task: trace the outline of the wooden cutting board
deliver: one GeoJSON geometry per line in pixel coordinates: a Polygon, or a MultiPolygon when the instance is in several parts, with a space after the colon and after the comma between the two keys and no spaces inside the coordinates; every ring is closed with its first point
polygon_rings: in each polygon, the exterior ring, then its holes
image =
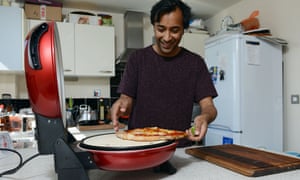
{"type": "Polygon", "coordinates": [[[278,154],[256,149],[246,147],[237,145],[227,144],[229,145],[223,145],[200,147],[186,149],[186,153],[193,156],[206,160],[215,164],[247,176],[255,177],[277,173],[296,169],[300,169],[300,159],[289,156],[278,154]]]}

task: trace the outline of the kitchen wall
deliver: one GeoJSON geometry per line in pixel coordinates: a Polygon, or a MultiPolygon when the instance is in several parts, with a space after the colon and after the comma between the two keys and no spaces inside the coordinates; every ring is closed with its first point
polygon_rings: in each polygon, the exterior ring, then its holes
{"type": "MultiPolygon", "coordinates": [[[[70,97],[77,98],[95,98],[94,95],[94,90],[101,90],[101,96],[105,98],[110,98],[110,78],[106,77],[70,77],[65,79],[65,94],[66,98],[70,97]]],[[[7,93],[11,94],[13,99],[28,99],[28,95],[27,90],[25,78],[23,74],[17,74],[19,75],[1,73],[0,80],[0,94],[7,93]]]]}
{"type": "Polygon", "coordinates": [[[16,93],[17,95],[16,83],[17,85],[17,76],[13,74],[9,74],[5,73],[2,72],[0,75],[0,94],[7,93],[12,94],[14,96],[16,93]]]}
{"type": "Polygon", "coordinates": [[[68,97],[87,98],[93,98],[94,96],[94,90],[96,90],[100,89],[101,91],[101,96],[105,98],[109,98],[110,96],[110,78],[102,77],[104,78],[98,77],[81,77],[77,79],[79,80],[73,81],[66,81],[65,79],[65,92],[66,92],[65,96],[68,97]]]}
{"type": "Polygon", "coordinates": [[[253,10],[259,10],[260,12],[258,17],[261,25],[261,27],[269,28],[274,36],[282,38],[288,41],[289,45],[284,51],[283,57],[284,59],[284,125],[283,123],[284,131],[284,151],[295,151],[300,152],[300,145],[299,141],[300,133],[299,129],[300,125],[299,116],[300,118],[300,104],[291,104],[291,95],[293,94],[300,95],[300,83],[299,79],[300,75],[300,63],[299,59],[300,55],[300,32],[299,34],[300,24],[296,22],[300,16],[299,9],[300,5],[300,1],[296,0],[283,1],[281,0],[244,0],[224,10],[205,22],[208,28],[210,33],[214,34],[219,30],[222,18],[228,15],[232,16],[235,22],[235,23],[239,22],[250,15],[253,10]]]}

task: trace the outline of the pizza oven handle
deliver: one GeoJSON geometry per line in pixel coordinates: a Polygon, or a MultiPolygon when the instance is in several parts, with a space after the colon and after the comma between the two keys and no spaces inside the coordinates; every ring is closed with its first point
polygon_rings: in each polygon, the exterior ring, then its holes
{"type": "Polygon", "coordinates": [[[33,69],[37,70],[42,68],[42,67],[39,56],[39,46],[40,40],[43,34],[47,32],[48,30],[48,25],[47,23],[43,23],[37,27],[32,33],[29,44],[29,48],[30,58],[28,58],[32,61],[30,62],[29,63],[33,69]]]}

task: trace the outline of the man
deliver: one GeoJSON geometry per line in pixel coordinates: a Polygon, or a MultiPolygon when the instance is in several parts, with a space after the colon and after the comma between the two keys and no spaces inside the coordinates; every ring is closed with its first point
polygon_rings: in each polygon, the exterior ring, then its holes
{"type": "MultiPolygon", "coordinates": [[[[213,98],[217,96],[217,93],[212,82],[206,65],[203,59],[198,55],[178,46],[184,33],[184,29],[188,28],[191,15],[191,11],[189,7],[180,0],[161,0],[152,7],[150,19],[153,26],[156,43],[132,53],[128,60],[122,80],[119,87],[120,97],[113,105],[111,111],[111,115],[115,130],[118,131],[118,118],[123,115],[129,115],[128,128],[131,129],[135,128],[157,126],[163,128],[181,130],[186,130],[188,134],[188,139],[180,140],[178,146],[181,147],[192,145],[192,141],[199,141],[206,135],[208,124],[214,120],[217,114],[217,111],[213,103],[213,98]],[[198,103],[202,113],[194,118],[195,133],[193,134],[190,129],[193,106],[194,102],[198,103]]],[[[169,163],[164,163],[164,165],[159,167],[162,171],[166,170],[170,174],[175,173],[176,169],[172,167],[169,163]]]]}

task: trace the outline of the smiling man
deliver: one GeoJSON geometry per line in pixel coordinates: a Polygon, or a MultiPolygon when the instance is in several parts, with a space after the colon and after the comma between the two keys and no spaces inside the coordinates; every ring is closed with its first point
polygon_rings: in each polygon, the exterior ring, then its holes
{"type": "Polygon", "coordinates": [[[158,22],[154,22],[154,32],[156,40],[156,44],[152,46],[156,53],[162,56],[167,57],[171,57],[175,56],[179,53],[181,49],[178,45],[184,33],[184,29],[182,25],[183,20],[183,16],[181,10],[178,8],[176,8],[173,13],[165,14],[167,15],[162,16],[160,21],[158,22]]]}
{"type": "MultiPolygon", "coordinates": [[[[188,28],[191,15],[191,8],[179,0],[161,0],[152,7],[150,19],[151,18],[156,42],[152,45],[136,51],[129,57],[123,77],[119,87],[120,97],[113,105],[111,110],[113,123],[116,131],[118,131],[118,118],[123,115],[129,115],[128,128],[132,129],[136,128],[157,126],[162,128],[186,131],[188,135],[187,139],[179,140],[178,147],[183,147],[191,145],[193,141],[199,141],[206,135],[208,124],[215,119],[217,112],[212,99],[218,95],[212,82],[206,65],[202,57],[184,48],[179,46],[179,44],[184,33],[184,29],[188,28]],[[201,113],[194,120],[194,126],[195,132],[191,133],[191,120],[194,101],[200,105],[201,113]]],[[[163,171],[172,174],[177,171],[168,161],[154,169],[157,171],[163,171]]]]}

